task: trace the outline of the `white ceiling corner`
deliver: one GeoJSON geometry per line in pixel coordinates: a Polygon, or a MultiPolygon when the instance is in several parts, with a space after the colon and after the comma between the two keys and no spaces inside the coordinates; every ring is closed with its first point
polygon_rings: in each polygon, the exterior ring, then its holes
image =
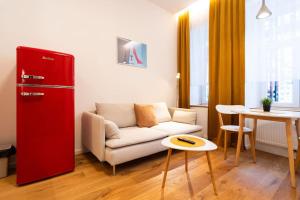
{"type": "Polygon", "coordinates": [[[166,10],[174,14],[187,7],[194,2],[198,0],[147,0],[166,10]]]}

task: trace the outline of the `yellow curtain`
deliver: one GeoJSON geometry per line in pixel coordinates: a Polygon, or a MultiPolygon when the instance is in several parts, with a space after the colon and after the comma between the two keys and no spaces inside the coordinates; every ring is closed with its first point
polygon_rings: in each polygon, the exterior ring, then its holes
{"type": "MultiPolygon", "coordinates": [[[[214,139],[216,137],[219,127],[218,116],[215,107],[218,104],[244,104],[245,82],[245,0],[210,0],[209,27],[209,102],[208,125],[208,134],[210,139],[214,139]]],[[[235,119],[227,118],[224,123],[234,123],[235,119]]]]}
{"type": "Polygon", "coordinates": [[[178,31],[177,33],[178,37],[177,42],[178,46],[177,51],[177,55],[178,73],[180,73],[179,86],[179,97],[178,101],[179,107],[184,108],[189,108],[190,106],[190,35],[189,18],[189,14],[187,10],[186,12],[182,13],[178,18],[178,31]]]}

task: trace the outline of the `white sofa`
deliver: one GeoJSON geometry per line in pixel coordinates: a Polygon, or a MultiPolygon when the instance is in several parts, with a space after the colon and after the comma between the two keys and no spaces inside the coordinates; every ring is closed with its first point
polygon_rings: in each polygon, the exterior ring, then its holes
{"type": "Polygon", "coordinates": [[[92,112],[84,112],[82,116],[82,137],[83,145],[101,161],[107,161],[113,168],[113,174],[115,174],[115,166],[119,164],[166,150],[166,148],[161,145],[161,140],[171,135],[180,134],[190,134],[202,136],[202,129],[201,125],[191,124],[197,120],[191,121],[189,116],[186,120],[184,115],[176,120],[186,122],[188,123],[183,123],[172,121],[172,117],[176,109],[177,110],[194,113],[187,113],[188,115],[195,114],[195,119],[197,115],[195,111],[188,109],[170,108],[168,109],[165,103],[154,103],[156,117],[159,123],[157,125],[150,128],[140,128],[136,126],[136,122],[133,103],[123,104],[116,104],[101,103],[96,104],[97,110],[92,112]],[[104,121],[105,119],[113,121],[119,126],[120,132],[120,139],[107,139],[105,136],[105,128],[104,121]]]}

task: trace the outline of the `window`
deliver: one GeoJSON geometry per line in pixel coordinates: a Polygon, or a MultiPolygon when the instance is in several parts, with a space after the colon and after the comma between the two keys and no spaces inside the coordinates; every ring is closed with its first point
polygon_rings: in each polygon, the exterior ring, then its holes
{"type": "Polygon", "coordinates": [[[293,106],[297,107],[299,104],[299,98],[298,100],[299,94],[299,81],[295,81],[287,80],[285,81],[270,81],[268,84],[267,96],[272,99],[274,104],[278,106],[293,106]]]}
{"type": "MultiPolygon", "coordinates": [[[[300,107],[300,32],[300,0],[273,0],[267,1],[267,5],[274,14],[266,19],[257,20],[256,15],[261,5],[261,0],[246,0],[246,71],[246,105],[250,107],[258,107],[262,98],[267,96],[272,98],[275,106],[296,107],[300,107]]],[[[202,0],[195,3],[189,8],[190,14],[190,38],[191,80],[190,84],[191,98],[191,105],[207,104],[208,100],[208,31],[209,9],[209,0],[202,0]]]]}
{"type": "Polygon", "coordinates": [[[193,105],[208,104],[208,43],[208,29],[209,7],[209,0],[202,0],[195,3],[189,8],[190,16],[190,77],[190,104],[193,105]]]}
{"type": "Polygon", "coordinates": [[[300,0],[277,0],[267,1],[267,5],[274,14],[267,18],[259,20],[255,18],[257,12],[261,5],[261,0],[246,0],[246,104],[249,106],[258,106],[260,103],[260,99],[267,96],[272,98],[275,106],[284,106],[299,107],[299,100],[300,94],[299,90],[300,70],[300,58],[299,54],[300,48],[300,0]]]}

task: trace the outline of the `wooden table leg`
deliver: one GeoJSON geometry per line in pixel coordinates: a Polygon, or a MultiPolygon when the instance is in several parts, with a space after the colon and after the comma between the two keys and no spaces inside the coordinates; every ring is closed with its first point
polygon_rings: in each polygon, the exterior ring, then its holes
{"type": "Polygon", "coordinates": [[[293,149],[292,136],[292,119],[290,119],[286,121],[286,134],[287,138],[288,152],[289,165],[290,171],[291,185],[294,189],[296,186],[295,174],[294,157],[293,149]]]}
{"type": "Polygon", "coordinates": [[[254,146],[256,146],[256,138],[257,124],[257,119],[253,119],[253,134],[254,142],[254,146]]]}
{"type": "Polygon", "coordinates": [[[215,181],[212,169],[210,155],[208,151],[206,153],[209,169],[210,171],[211,180],[212,182],[215,195],[217,195],[216,184],[215,186],[215,181]]]}
{"type": "Polygon", "coordinates": [[[237,167],[239,163],[239,158],[240,154],[242,141],[243,137],[243,132],[244,122],[244,118],[243,114],[239,114],[239,127],[238,140],[236,152],[236,158],[235,163],[237,167]]]}
{"type": "Polygon", "coordinates": [[[295,165],[297,171],[298,167],[299,169],[300,161],[300,119],[298,119],[295,121],[297,134],[298,147],[296,159],[295,165]]]}
{"type": "Polygon", "coordinates": [[[168,152],[165,168],[164,175],[163,179],[162,188],[164,188],[166,180],[168,170],[169,166],[170,158],[171,158],[172,150],[170,147],[168,150],[168,152]]]}
{"type": "Polygon", "coordinates": [[[256,156],[255,147],[254,136],[254,132],[250,133],[249,134],[249,138],[251,146],[251,150],[253,158],[253,162],[256,163],[256,156]]]}
{"type": "Polygon", "coordinates": [[[185,171],[188,172],[188,151],[185,151],[185,171]]]}

